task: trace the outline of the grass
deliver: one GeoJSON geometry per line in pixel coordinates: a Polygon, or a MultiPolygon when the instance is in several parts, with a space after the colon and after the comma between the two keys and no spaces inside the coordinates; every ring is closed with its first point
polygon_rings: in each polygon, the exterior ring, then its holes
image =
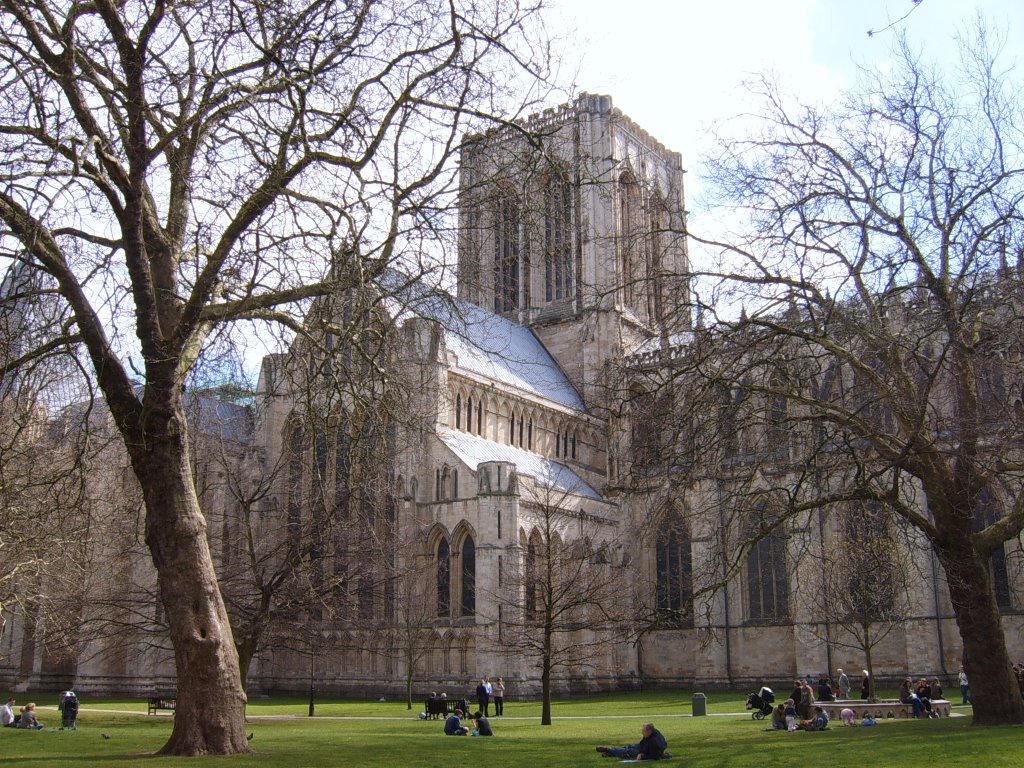
{"type": "MultiPolygon", "coordinates": [[[[745,694],[708,692],[708,717],[691,718],[689,692],[661,692],[559,700],[553,704],[554,726],[539,726],[540,703],[507,703],[505,718],[491,718],[495,739],[444,737],[440,721],[421,721],[400,702],[317,702],[315,719],[306,718],[308,703],[298,699],[266,699],[253,701],[248,708],[253,754],[229,758],[180,759],[152,757],[170,734],[171,716],[145,716],[145,701],[83,699],[77,731],[59,731],[59,714],[51,706],[40,710],[40,718],[48,727],[37,733],[0,728],[0,756],[23,767],[72,764],[78,766],[264,766],[278,768],[314,768],[318,766],[402,766],[430,768],[481,765],[515,768],[530,766],[610,766],[618,764],[597,754],[594,745],[636,743],[643,721],[652,720],[666,736],[675,759],[667,765],[714,768],[748,768],[752,765],[826,764],[833,768],[885,766],[940,759],[944,768],[1019,766],[1024,760],[1024,731],[1019,727],[971,728],[969,716],[942,720],[885,722],[874,728],[833,727],[824,733],[764,732],[765,722],[752,720],[744,709],[745,694]]],[[[34,698],[42,708],[52,696],[40,694],[34,698]]],[[[19,703],[30,699],[19,693],[19,703]]]]}

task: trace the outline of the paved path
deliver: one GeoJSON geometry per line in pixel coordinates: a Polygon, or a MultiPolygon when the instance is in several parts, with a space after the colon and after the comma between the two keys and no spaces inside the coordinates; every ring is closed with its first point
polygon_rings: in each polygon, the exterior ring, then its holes
{"type": "MultiPolygon", "coordinates": [[[[314,720],[349,721],[405,721],[418,718],[411,714],[404,716],[315,716],[314,720]]],[[[552,720],[648,720],[652,715],[623,715],[609,714],[607,715],[577,716],[553,716],[552,720]]],[[[285,721],[290,720],[311,720],[307,715],[263,715],[250,713],[245,716],[248,721],[265,720],[285,721]]],[[[106,709],[100,708],[82,707],[79,712],[89,712],[151,716],[143,711],[106,709]]],[[[531,716],[505,716],[491,719],[496,722],[505,721],[539,721],[539,715],[531,716]]],[[[749,712],[709,713],[705,716],[713,717],[752,718],[749,712]]],[[[658,720],[680,718],[690,718],[694,716],[687,713],[674,714],[659,712],[657,716],[658,720]]],[[[173,717],[173,712],[158,712],[152,717],[173,717]]],[[[951,711],[950,717],[965,717],[966,713],[951,711]]],[[[37,709],[57,711],[56,707],[41,706],[37,709]]]]}

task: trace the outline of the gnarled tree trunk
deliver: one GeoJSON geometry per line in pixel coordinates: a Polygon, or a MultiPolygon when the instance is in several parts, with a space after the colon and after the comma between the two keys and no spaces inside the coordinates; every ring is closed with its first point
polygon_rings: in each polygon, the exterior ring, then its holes
{"type": "Polygon", "coordinates": [[[178,696],[172,736],[159,752],[180,755],[229,754],[250,751],[245,736],[244,710],[246,698],[241,681],[239,663],[226,610],[219,588],[207,540],[207,525],[197,499],[188,457],[188,441],[184,415],[179,409],[159,429],[149,426],[144,445],[130,445],[133,463],[143,491],[146,507],[146,537],[158,574],[160,596],[167,618],[178,671],[178,696]]]}
{"type": "Polygon", "coordinates": [[[971,697],[974,704],[974,723],[980,725],[1018,724],[1024,721],[1024,703],[1006,646],[999,610],[996,603],[987,561],[975,553],[964,550],[973,546],[962,543],[937,544],[935,548],[946,575],[952,604],[963,645],[963,664],[971,684],[971,697]]]}

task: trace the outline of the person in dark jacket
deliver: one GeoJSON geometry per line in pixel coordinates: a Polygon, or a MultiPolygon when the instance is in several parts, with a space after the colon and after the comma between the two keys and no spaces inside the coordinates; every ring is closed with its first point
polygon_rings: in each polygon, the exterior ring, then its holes
{"type": "Polygon", "coordinates": [[[488,683],[487,678],[482,678],[475,691],[480,711],[484,714],[485,718],[489,713],[489,703],[490,695],[488,691],[488,683]]]}
{"type": "Polygon", "coordinates": [[[477,711],[470,716],[475,723],[475,727],[470,736],[495,736],[488,720],[481,712],[477,711]]]}
{"type": "Polygon", "coordinates": [[[446,719],[444,726],[444,733],[447,735],[463,736],[468,734],[468,728],[461,725],[461,718],[463,715],[462,709],[456,709],[453,714],[446,719]]]}
{"type": "Polygon", "coordinates": [[[607,757],[613,757],[621,759],[652,760],[662,759],[666,757],[667,742],[664,736],[656,729],[652,723],[648,723],[643,726],[641,741],[634,745],[627,745],[623,747],[616,747],[598,746],[596,749],[607,757]]]}

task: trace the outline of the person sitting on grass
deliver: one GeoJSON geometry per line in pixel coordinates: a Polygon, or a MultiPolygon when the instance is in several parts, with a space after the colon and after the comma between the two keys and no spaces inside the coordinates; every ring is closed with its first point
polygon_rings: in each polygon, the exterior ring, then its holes
{"type": "Polygon", "coordinates": [[[829,716],[821,706],[814,707],[814,717],[809,720],[804,720],[800,721],[800,729],[811,731],[820,731],[828,729],[829,720],[829,716]]]}
{"type": "Polygon", "coordinates": [[[786,713],[786,708],[784,704],[780,702],[774,709],[772,713],[772,726],[771,730],[787,730],[786,713]]]}
{"type": "Polygon", "coordinates": [[[37,720],[35,703],[30,702],[21,710],[21,717],[17,726],[18,728],[38,730],[45,726],[37,720]]]}
{"type": "Polygon", "coordinates": [[[452,715],[447,718],[444,725],[444,733],[450,736],[454,735],[459,736],[467,735],[469,731],[467,727],[461,725],[461,718],[464,714],[461,709],[455,709],[452,715]]]}
{"type": "Polygon", "coordinates": [[[6,702],[0,709],[0,724],[4,727],[15,727],[18,720],[13,709],[16,703],[15,698],[11,697],[6,702]]]}
{"type": "Polygon", "coordinates": [[[470,736],[492,736],[494,735],[488,720],[480,711],[476,711],[470,716],[475,722],[475,729],[471,732],[470,736]]]}
{"type": "Polygon", "coordinates": [[[649,760],[656,760],[668,757],[666,752],[667,742],[664,736],[656,729],[652,723],[643,724],[641,741],[634,745],[628,745],[621,747],[597,746],[596,750],[608,757],[624,759],[649,760]]]}

